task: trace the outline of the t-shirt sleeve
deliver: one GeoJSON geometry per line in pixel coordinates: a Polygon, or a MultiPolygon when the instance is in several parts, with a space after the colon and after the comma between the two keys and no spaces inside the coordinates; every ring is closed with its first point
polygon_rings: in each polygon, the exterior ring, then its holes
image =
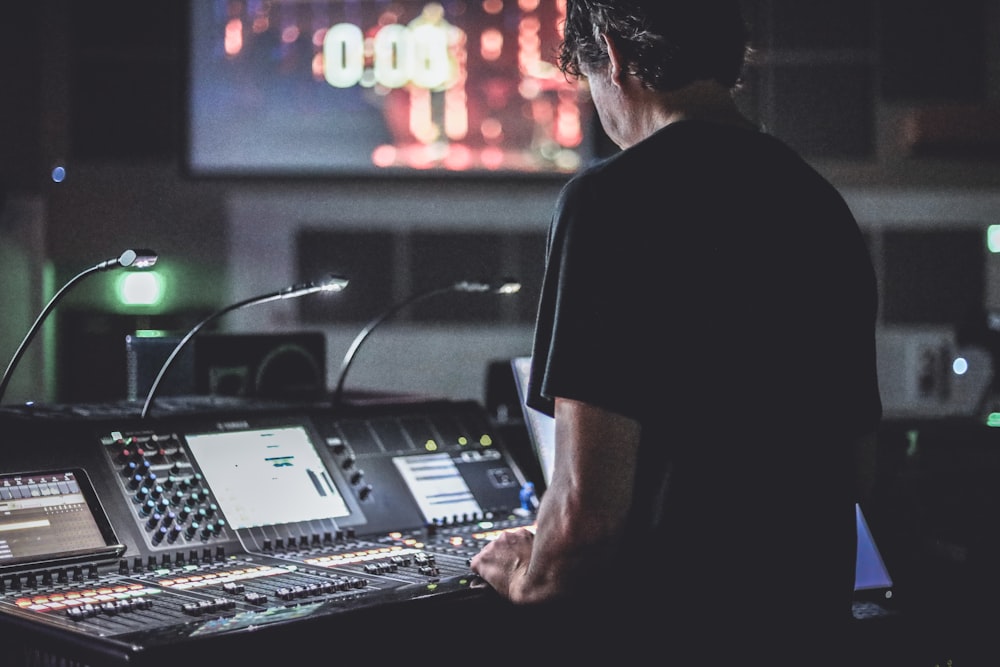
{"type": "Polygon", "coordinates": [[[582,401],[628,416],[636,416],[640,387],[636,386],[635,361],[630,353],[639,346],[633,330],[637,313],[648,311],[635,303],[637,286],[630,283],[634,276],[628,265],[628,253],[624,246],[630,236],[603,215],[601,206],[583,178],[567,184],[558,202],[549,241],[549,251],[536,331],[535,382],[541,399],[550,403],[556,396],[582,401]]]}

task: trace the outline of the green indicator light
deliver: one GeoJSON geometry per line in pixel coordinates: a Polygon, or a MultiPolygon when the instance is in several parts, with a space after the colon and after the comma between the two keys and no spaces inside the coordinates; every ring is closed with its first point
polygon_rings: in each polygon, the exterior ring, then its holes
{"type": "Polygon", "coordinates": [[[986,425],[992,427],[1000,427],[1000,413],[992,412],[987,416],[986,421],[986,425]]]}
{"type": "Polygon", "coordinates": [[[995,224],[989,226],[987,229],[987,244],[988,248],[991,253],[1000,253],[1000,225],[995,224]]]}
{"type": "Polygon", "coordinates": [[[135,336],[138,338],[161,338],[169,336],[171,334],[166,330],[158,329],[140,329],[135,331],[135,336]]]}

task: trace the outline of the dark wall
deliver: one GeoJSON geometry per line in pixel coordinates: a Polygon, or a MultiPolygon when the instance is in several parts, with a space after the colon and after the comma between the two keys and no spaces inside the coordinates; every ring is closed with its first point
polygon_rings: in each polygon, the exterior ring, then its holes
{"type": "Polygon", "coordinates": [[[43,155],[41,149],[42,124],[41,111],[43,83],[43,54],[39,48],[41,33],[42,18],[45,13],[41,3],[10,3],[3,9],[3,18],[0,22],[0,133],[0,183],[10,190],[29,191],[38,188],[38,178],[42,168],[43,155]]]}
{"type": "MultiPolygon", "coordinates": [[[[189,0],[37,0],[6,4],[0,22],[0,180],[11,193],[39,197],[45,216],[45,255],[38,262],[52,261],[57,285],[90,264],[135,245],[154,247],[178,278],[171,312],[199,313],[221,306],[229,292],[229,248],[227,206],[246,192],[268,189],[282,193],[287,181],[232,182],[192,180],[183,175],[185,6],[189,0]],[[67,180],[57,184],[48,175],[55,164],[67,167],[67,180]]],[[[746,111],[807,155],[839,185],[857,188],[987,186],[1000,180],[1000,133],[970,131],[980,145],[938,143],[928,152],[901,133],[923,108],[944,109],[943,128],[969,128],[967,109],[998,108],[997,70],[1000,0],[965,0],[944,4],[921,0],[848,0],[836,3],[809,3],[798,0],[746,0],[758,51],[740,100],[746,111]]],[[[883,263],[908,267],[901,281],[886,281],[886,289],[912,294],[910,267],[921,266],[921,277],[935,286],[944,284],[926,272],[906,237],[899,243],[879,227],[871,236],[888,253],[883,263]]],[[[980,267],[975,231],[955,231],[962,257],[952,254],[946,267],[980,267]]],[[[97,280],[74,293],[72,307],[114,318],[100,302],[97,280]]],[[[927,322],[926,298],[917,304],[896,300],[904,309],[885,311],[898,322],[927,322]]],[[[447,320],[449,305],[429,305],[412,315],[419,322],[447,320]]],[[[952,320],[955,303],[941,289],[934,322],[952,320]]],[[[983,274],[962,272],[960,284],[973,284],[970,300],[981,301],[983,274]]],[[[329,183],[291,184],[306,195],[323,194],[329,183]]],[[[531,308],[497,316],[502,321],[530,322],[531,308]]],[[[533,249],[545,222],[537,230],[504,232],[506,242],[525,232],[533,249]]],[[[282,225],[293,237],[301,220],[261,220],[261,225],[282,225]]],[[[414,206],[425,219],[434,220],[434,208],[424,201],[414,206]]],[[[327,237],[347,234],[333,223],[317,232],[327,237]]],[[[475,197],[458,185],[448,191],[450,199],[475,197]]],[[[377,304],[389,299],[358,291],[357,297],[377,304]]],[[[390,235],[400,230],[385,225],[365,232],[390,235]]],[[[396,182],[381,184],[387,193],[406,192],[396,182]]],[[[413,277],[414,283],[441,279],[437,273],[413,277]]],[[[464,238],[465,228],[454,228],[449,242],[464,238]]],[[[473,234],[467,243],[474,250],[482,240],[473,234]]],[[[327,323],[305,312],[307,324],[327,323]]],[[[324,256],[315,258],[316,267],[330,260],[324,256]]],[[[468,232],[483,232],[470,220],[468,232]]]]}
{"type": "MultiPolygon", "coordinates": [[[[872,160],[879,151],[877,118],[884,107],[950,104],[972,105],[999,104],[994,59],[989,45],[998,33],[991,25],[998,12],[994,0],[962,0],[944,5],[926,0],[851,0],[830,4],[780,0],[746,0],[747,15],[753,27],[757,52],[741,102],[747,111],[798,148],[820,159],[872,160]]],[[[34,191],[44,186],[51,160],[159,160],[178,165],[183,134],[185,1],[151,3],[126,0],[39,0],[9,4],[3,11],[0,72],[5,104],[0,105],[0,135],[4,148],[0,176],[12,189],[34,191]]]]}

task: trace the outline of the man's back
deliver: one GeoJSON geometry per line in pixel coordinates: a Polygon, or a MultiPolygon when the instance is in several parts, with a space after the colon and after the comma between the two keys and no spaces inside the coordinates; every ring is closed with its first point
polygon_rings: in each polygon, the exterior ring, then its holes
{"type": "Polygon", "coordinates": [[[744,630],[743,642],[772,632],[770,639],[849,617],[853,578],[855,529],[852,438],[875,425],[880,412],[874,366],[875,285],[867,252],[850,212],[835,191],[801,160],[769,138],[744,130],[701,123],[675,123],[569,186],[560,205],[550,262],[565,262],[573,248],[573,263],[589,264],[600,277],[587,286],[588,337],[571,336],[580,329],[563,309],[553,345],[561,357],[548,360],[547,393],[584,401],[639,418],[643,431],[629,548],[617,566],[643,562],[650,566],[639,588],[620,591],[624,605],[643,599],[657,607],[657,627],[674,628],[689,639],[705,628],[733,639],[744,630]]]}

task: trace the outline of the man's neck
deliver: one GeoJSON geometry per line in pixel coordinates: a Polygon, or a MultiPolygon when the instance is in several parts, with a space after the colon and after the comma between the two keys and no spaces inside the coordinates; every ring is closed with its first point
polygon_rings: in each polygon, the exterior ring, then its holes
{"type": "Polygon", "coordinates": [[[696,120],[755,129],[754,125],[739,111],[732,97],[731,91],[720,84],[710,81],[697,81],[674,91],[663,93],[653,93],[656,97],[654,117],[657,130],[675,122],[683,120],[696,120]]]}

